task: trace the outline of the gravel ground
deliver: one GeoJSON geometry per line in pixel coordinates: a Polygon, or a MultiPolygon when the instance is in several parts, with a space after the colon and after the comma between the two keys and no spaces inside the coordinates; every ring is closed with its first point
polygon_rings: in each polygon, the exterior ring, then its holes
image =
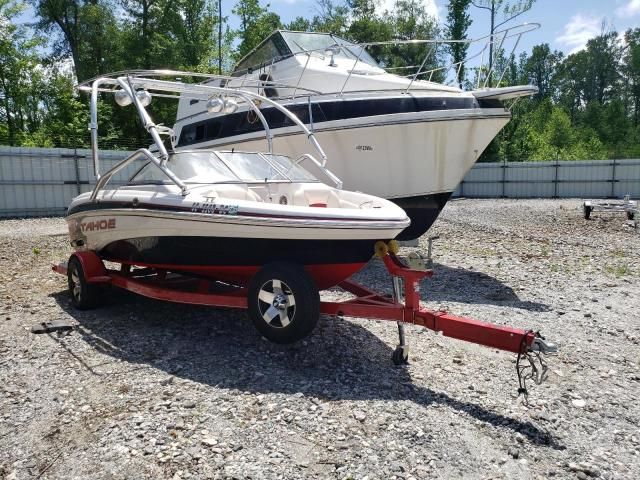
{"type": "MultiPolygon", "coordinates": [[[[301,344],[282,348],[260,338],[242,312],[151,301],[125,292],[113,292],[103,308],[84,313],[71,309],[64,278],[51,272],[50,265],[70,254],[63,219],[0,221],[0,478],[153,478],[385,478],[640,478],[640,248],[640,234],[627,226],[622,215],[582,220],[579,201],[458,200],[450,202],[431,232],[437,235],[435,277],[422,285],[426,305],[488,321],[539,330],[561,347],[559,355],[549,358],[551,373],[545,385],[531,387],[528,405],[518,394],[513,355],[448,339],[417,327],[407,328],[412,360],[407,367],[396,367],[389,361],[398,337],[394,323],[322,318],[314,334],[301,344]],[[76,328],[67,336],[30,334],[32,324],[59,319],[71,321],[76,328]]],[[[373,260],[357,278],[376,288],[389,291],[389,282],[381,263],[373,260]]]]}

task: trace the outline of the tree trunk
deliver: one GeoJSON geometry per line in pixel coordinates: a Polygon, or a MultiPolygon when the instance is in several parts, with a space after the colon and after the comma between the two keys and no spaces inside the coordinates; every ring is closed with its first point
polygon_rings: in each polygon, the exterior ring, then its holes
{"type": "Polygon", "coordinates": [[[143,53],[142,51],[144,68],[146,69],[150,69],[150,58],[149,51],[148,26],[149,6],[147,1],[143,1],[142,24],[142,32],[143,40],[142,38],[143,53]]]}

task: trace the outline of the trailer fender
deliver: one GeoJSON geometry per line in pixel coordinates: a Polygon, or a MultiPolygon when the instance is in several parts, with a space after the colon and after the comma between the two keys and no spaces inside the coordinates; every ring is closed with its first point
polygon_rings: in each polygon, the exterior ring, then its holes
{"type": "Polygon", "coordinates": [[[80,261],[85,275],[86,282],[91,284],[100,283],[109,283],[111,279],[103,262],[93,251],[80,251],[72,254],[70,259],[74,257],[80,261]]]}

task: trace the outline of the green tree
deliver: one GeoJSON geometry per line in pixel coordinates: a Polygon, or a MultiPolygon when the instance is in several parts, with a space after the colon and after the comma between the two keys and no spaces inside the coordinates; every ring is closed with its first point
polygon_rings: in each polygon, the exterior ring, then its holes
{"type": "MultiPolygon", "coordinates": [[[[400,67],[411,66],[415,67],[408,70],[400,70],[406,74],[420,74],[421,77],[435,81],[444,81],[444,70],[437,70],[442,67],[443,59],[443,53],[442,44],[434,43],[424,43],[388,47],[384,64],[390,67],[400,67]]],[[[428,14],[420,0],[398,0],[389,16],[389,22],[392,27],[393,38],[401,40],[426,40],[438,38],[440,33],[436,20],[428,14]]]]}
{"type": "Polygon", "coordinates": [[[535,45],[530,56],[526,57],[522,65],[523,73],[529,83],[538,87],[538,92],[534,98],[540,100],[549,97],[555,97],[557,85],[555,83],[558,69],[564,57],[562,52],[556,51],[552,52],[548,44],[535,45]]]}
{"type": "Polygon", "coordinates": [[[237,57],[242,58],[254,48],[273,31],[282,27],[280,17],[276,14],[269,11],[269,3],[265,7],[261,7],[258,0],[240,0],[232,10],[234,14],[240,17],[240,27],[238,34],[240,41],[237,52],[237,57]]]}
{"type": "MultiPolygon", "coordinates": [[[[351,9],[351,14],[353,18],[346,32],[347,36],[352,40],[359,43],[388,41],[392,38],[393,32],[393,27],[391,23],[376,13],[376,4],[374,0],[349,0],[348,4],[351,9]]],[[[373,48],[369,52],[376,57],[382,49],[373,48]]]]}
{"type": "Polygon", "coordinates": [[[617,32],[611,31],[589,40],[587,43],[586,56],[588,76],[586,76],[584,98],[586,102],[595,101],[602,104],[614,98],[619,94],[617,82],[620,80],[620,64],[622,53],[618,40],[617,32]]]}
{"type": "Polygon", "coordinates": [[[41,88],[42,78],[36,49],[41,43],[40,39],[31,37],[25,27],[17,24],[14,19],[24,10],[25,4],[8,0],[0,0],[0,120],[3,126],[2,130],[6,135],[5,141],[12,145],[20,144],[25,133],[38,127],[41,119],[38,102],[38,92],[41,88]]]}
{"type": "Polygon", "coordinates": [[[638,127],[640,116],[640,28],[626,30],[625,39],[627,46],[623,59],[623,74],[625,77],[626,92],[630,101],[634,126],[638,127]]]}
{"type": "Polygon", "coordinates": [[[312,25],[311,21],[303,17],[297,16],[293,21],[283,27],[287,30],[307,32],[312,30],[312,25]]]}
{"type": "Polygon", "coordinates": [[[317,0],[316,7],[316,12],[311,23],[313,31],[329,33],[340,35],[345,35],[348,27],[350,14],[349,9],[346,5],[337,3],[332,0],[317,0]]]}
{"type": "Polygon", "coordinates": [[[464,61],[467,55],[469,44],[464,42],[467,38],[467,32],[471,22],[469,11],[470,0],[450,0],[448,6],[446,30],[446,34],[449,39],[461,41],[461,42],[452,43],[448,45],[456,75],[456,79],[461,89],[465,78],[465,66],[464,61]]]}
{"type": "Polygon", "coordinates": [[[122,65],[120,30],[114,14],[116,8],[107,0],[32,0],[35,11],[39,19],[38,26],[44,33],[53,34],[55,39],[52,43],[54,54],[60,57],[71,56],[77,78],[81,81],[108,71],[118,70],[122,65]]]}
{"type": "Polygon", "coordinates": [[[175,20],[175,31],[178,45],[180,49],[181,66],[191,69],[211,70],[217,63],[218,54],[217,50],[218,40],[218,26],[219,18],[217,2],[210,2],[206,0],[182,0],[178,3],[179,9],[179,14],[175,20]]]}
{"type": "MultiPolygon", "coordinates": [[[[31,138],[30,143],[35,146],[41,146],[70,147],[81,147],[89,145],[88,125],[89,111],[87,103],[74,88],[73,76],[54,66],[48,68],[48,80],[42,92],[42,101],[45,113],[45,119],[40,130],[31,138]]],[[[101,135],[105,132],[107,125],[99,120],[101,135]]]]}

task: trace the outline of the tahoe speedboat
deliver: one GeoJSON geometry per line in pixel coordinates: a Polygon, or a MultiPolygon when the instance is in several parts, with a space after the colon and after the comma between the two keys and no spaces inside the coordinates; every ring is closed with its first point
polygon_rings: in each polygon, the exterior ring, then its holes
{"type": "MultiPolygon", "coordinates": [[[[365,192],[392,200],[408,213],[413,223],[397,238],[410,239],[419,237],[431,226],[457,186],[491,141],[512,117],[504,101],[534,94],[538,90],[532,86],[487,88],[490,79],[500,80],[499,75],[483,69],[481,60],[478,69],[485,72],[485,83],[478,82],[477,89],[469,91],[429,80],[440,70],[459,70],[461,63],[428,71],[423,66],[444,42],[437,40],[355,44],[331,34],[287,31],[280,30],[273,33],[238,63],[231,77],[206,80],[208,84],[256,91],[288,108],[313,132],[325,147],[332,162],[332,169],[343,181],[346,188],[365,192]],[[412,69],[415,73],[406,77],[384,69],[368,52],[369,47],[385,47],[391,43],[412,48],[419,44],[428,52],[421,66],[412,69]]],[[[249,104],[240,104],[237,109],[221,109],[217,115],[211,115],[206,108],[207,98],[185,97],[180,101],[174,130],[177,136],[176,148],[234,148],[253,151],[263,145],[264,131],[249,104]]],[[[278,150],[289,155],[306,150],[306,137],[280,111],[265,105],[263,113],[271,125],[278,150]]],[[[523,34],[540,26],[531,24],[495,32],[494,37],[469,41],[474,45],[485,40],[480,53],[486,59],[486,51],[493,43],[496,50],[504,49],[505,41],[514,41],[514,49],[523,34]]]]}
{"type": "MultiPolygon", "coordinates": [[[[157,79],[152,72],[134,72],[102,77],[81,85],[81,89],[91,91],[91,124],[94,167],[97,183],[93,191],[81,194],[71,202],[66,216],[72,245],[77,249],[95,251],[101,259],[132,267],[147,267],[246,285],[261,267],[272,262],[289,263],[303,267],[320,290],[335,285],[361,268],[373,255],[375,242],[393,240],[410,222],[406,213],[394,203],[368,194],[342,190],[339,179],[326,168],[326,155],[309,130],[287,109],[258,94],[241,90],[157,79]],[[265,120],[255,103],[268,104],[283,115],[312,142],[323,161],[318,161],[310,153],[294,158],[268,151],[241,151],[234,149],[175,150],[166,148],[162,136],[174,137],[171,129],[153,123],[145,108],[155,95],[163,97],[210,97],[210,107],[229,106],[240,100],[253,105],[255,117],[265,120]],[[154,141],[154,150],[140,149],[105,173],[100,173],[97,143],[97,103],[100,92],[112,93],[120,105],[134,104],[142,122],[154,141]],[[114,174],[134,164],[142,164],[125,185],[112,187],[107,184],[114,174]],[[321,172],[336,183],[335,187],[320,182],[305,166],[321,172]]],[[[268,122],[264,122],[262,132],[271,147],[268,122]]],[[[154,72],[161,77],[168,72],[154,72]]]]}

